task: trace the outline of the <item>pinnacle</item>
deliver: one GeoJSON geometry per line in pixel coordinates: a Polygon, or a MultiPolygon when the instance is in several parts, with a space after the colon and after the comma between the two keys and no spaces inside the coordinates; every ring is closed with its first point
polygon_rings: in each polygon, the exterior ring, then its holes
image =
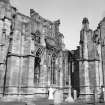
{"type": "Polygon", "coordinates": [[[82,24],[84,24],[88,23],[89,24],[88,18],[86,17],[84,18],[83,19],[82,24]]]}

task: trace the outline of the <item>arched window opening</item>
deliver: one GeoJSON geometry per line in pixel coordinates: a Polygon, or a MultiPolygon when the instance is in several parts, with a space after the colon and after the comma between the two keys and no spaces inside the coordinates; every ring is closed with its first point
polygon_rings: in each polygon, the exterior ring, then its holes
{"type": "Polygon", "coordinates": [[[53,55],[51,61],[51,84],[56,84],[56,76],[55,71],[56,73],[56,69],[55,66],[56,68],[55,63],[56,58],[55,55],[53,55]]]}

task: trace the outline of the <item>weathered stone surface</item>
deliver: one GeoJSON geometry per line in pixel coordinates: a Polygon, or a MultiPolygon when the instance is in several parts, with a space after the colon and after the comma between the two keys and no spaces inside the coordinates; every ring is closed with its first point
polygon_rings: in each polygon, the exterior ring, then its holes
{"type": "MultiPolygon", "coordinates": [[[[68,78],[69,78],[70,74],[66,77],[69,71],[70,73],[70,68],[68,62],[68,54],[65,59],[64,52],[62,46],[64,44],[62,41],[63,36],[59,31],[59,24],[60,24],[59,20],[52,22],[43,18],[37,13],[33,10],[31,10],[30,17],[26,16],[23,14],[19,13],[15,7],[12,7],[10,3],[2,2],[0,0],[0,87],[1,85],[0,92],[4,95],[5,95],[6,99],[10,97],[11,100],[14,97],[18,99],[23,99],[25,95],[27,98],[32,98],[37,96],[40,97],[42,96],[45,97],[47,96],[47,87],[51,85],[55,87],[59,86],[61,87],[66,86],[66,82],[69,82],[69,85],[71,85],[68,78]],[[48,41],[51,42],[50,47],[46,44],[46,40],[50,40],[48,41]],[[65,80],[62,78],[65,77],[65,80]]],[[[63,99],[63,91],[61,93],[63,99]]]]}
{"type": "Polygon", "coordinates": [[[20,64],[20,59],[17,57],[12,56],[8,58],[7,67],[8,68],[6,74],[6,88],[7,86],[6,90],[6,94],[13,94],[11,93],[17,94],[18,93],[19,81],[20,83],[19,78],[20,77],[19,74],[20,66],[19,68],[20,64]],[[15,66],[12,66],[13,65],[15,66]]]}
{"type": "MultiPolygon", "coordinates": [[[[104,70],[105,66],[105,61],[104,63],[105,55],[105,49],[104,45],[105,33],[105,23],[104,19],[99,30],[97,39],[102,39],[101,44],[99,40],[94,39],[94,35],[93,31],[89,27],[89,23],[86,17],[83,23],[83,28],[80,35],[80,50],[77,49],[74,53],[67,51],[63,48],[64,44],[62,40],[63,36],[59,31],[59,27],[60,21],[58,20],[54,22],[47,20],[42,17],[32,9],[30,11],[30,17],[24,15],[20,13],[8,3],[0,1],[0,93],[10,96],[12,94],[19,98],[23,99],[25,95],[29,98],[37,97],[46,97],[47,89],[51,84],[54,88],[57,87],[67,87],[67,91],[68,101],[73,100],[71,99],[72,89],[78,90],[77,91],[78,96],[84,94],[85,94],[85,99],[89,101],[91,97],[90,94],[93,94],[94,86],[98,86],[95,89],[97,95],[100,90],[99,86],[104,85],[105,77],[104,79],[105,74],[104,70]],[[99,34],[101,30],[101,35],[99,34]]],[[[60,90],[58,95],[61,96],[61,100],[63,100],[63,90],[60,90]]],[[[60,102],[60,98],[58,101],[60,102]]]]}
{"type": "Polygon", "coordinates": [[[91,101],[92,97],[90,94],[93,94],[94,91],[98,89],[99,90],[98,86],[100,85],[99,82],[100,82],[99,78],[100,74],[98,72],[100,71],[101,73],[101,70],[99,66],[98,68],[99,61],[98,61],[100,58],[98,54],[97,53],[97,47],[95,42],[94,44],[94,38],[93,34],[94,35],[92,30],[89,29],[89,25],[90,24],[87,23],[83,24],[83,28],[81,32],[80,43],[81,47],[80,51],[81,49],[80,54],[81,52],[80,57],[81,57],[83,61],[80,62],[80,71],[79,69],[80,73],[79,71],[80,75],[80,86],[82,86],[81,85],[85,87],[81,87],[80,88],[80,94],[85,94],[86,100],[87,101],[91,100],[89,101],[91,101]]]}

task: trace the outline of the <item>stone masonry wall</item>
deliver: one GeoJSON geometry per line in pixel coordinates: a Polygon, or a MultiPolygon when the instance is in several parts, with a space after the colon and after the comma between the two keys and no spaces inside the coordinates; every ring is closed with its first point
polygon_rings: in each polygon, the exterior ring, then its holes
{"type": "MultiPolygon", "coordinates": [[[[64,43],[62,41],[63,36],[59,31],[59,26],[60,22],[59,20],[52,22],[49,20],[47,20],[42,17],[36,12],[32,9],[30,9],[30,17],[26,16],[23,14],[19,13],[17,9],[16,8],[11,6],[10,2],[0,1],[0,92],[2,97],[2,95],[11,96],[23,96],[27,94],[29,97],[31,94],[32,98],[36,93],[40,94],[41,93],[46,93],[47,88],[42,88],[51,85],[63,87],[63,82],[64,70],[67,71],[68,66],[64,66],[63,62],[64,58],[62,48],[63,45],[64,47],[64,43]],[[35,70],[36,72],[35,66],[37,57],[40,59],[39,64],[39,78],[38,85],[36,85],[35,80],[35,70]],[[50,56],[50,60],[47,59],[47,51],[50,51],[51,55],[50,56]],[[52,62],[53,60],[53,64],[51,64],[52,62]],[[58,73],[55,75],[53,74],[58,73]],[[49,65],[47,63],[48,61],[49,65]],[[56,84],[55,82],[56,79],[56,84]]],[[[68,61],[65,60],[67,64],[68,61]]]]}

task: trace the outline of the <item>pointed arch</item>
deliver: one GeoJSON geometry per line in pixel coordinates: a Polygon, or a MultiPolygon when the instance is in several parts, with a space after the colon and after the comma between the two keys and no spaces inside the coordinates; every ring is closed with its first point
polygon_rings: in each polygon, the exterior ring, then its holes
{"type": "Polygon", "coordinates": [[[34,82],[35,86],[39,86],[40,82],[40,78],[41,66],[42,57],[44,52],[44,48],[43,47],[39,47],[39,45],[35,53],[34,69],[34,82]]]}

